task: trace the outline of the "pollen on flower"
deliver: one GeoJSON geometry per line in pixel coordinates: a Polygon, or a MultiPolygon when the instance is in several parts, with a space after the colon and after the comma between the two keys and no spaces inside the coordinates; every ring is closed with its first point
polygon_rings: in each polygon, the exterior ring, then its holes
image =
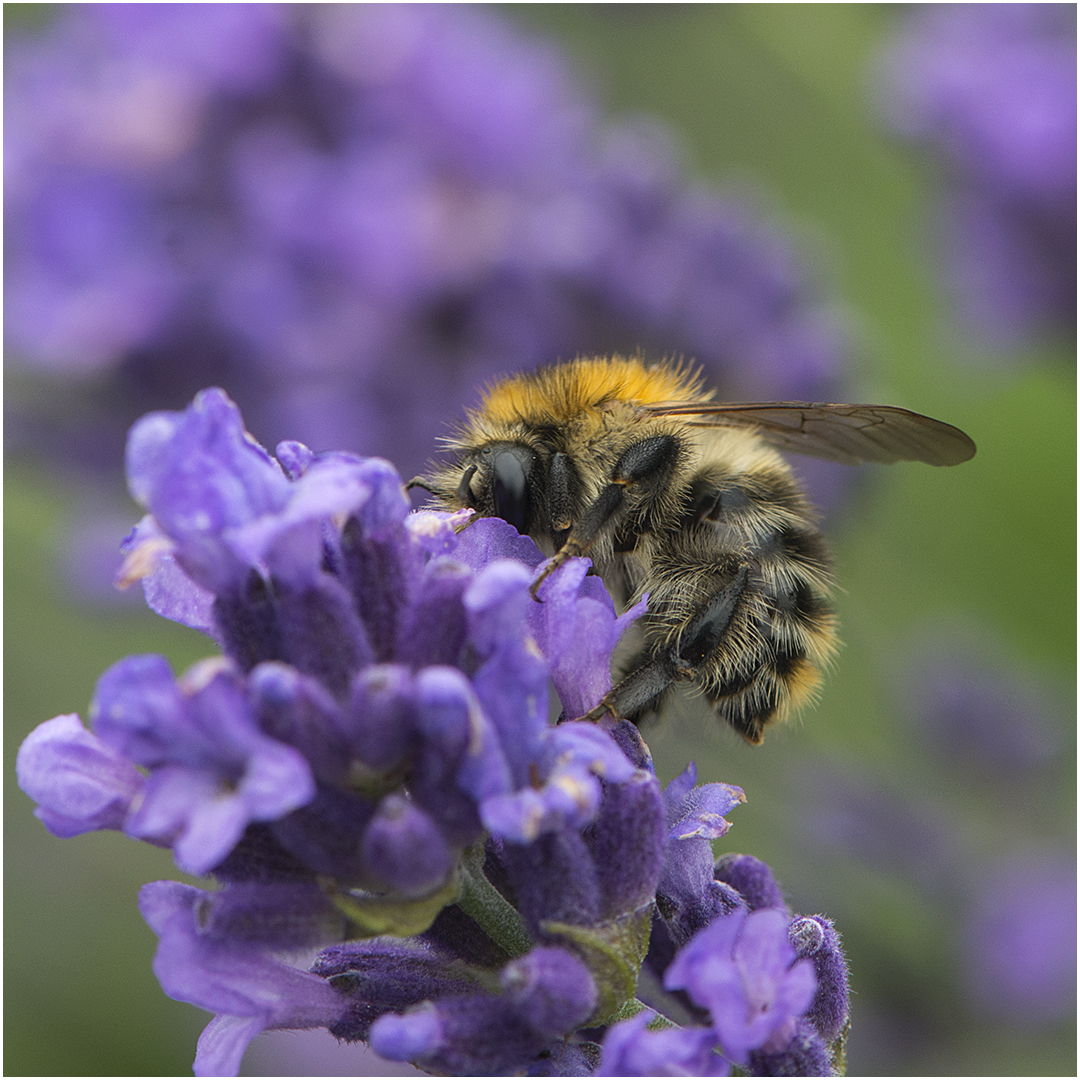
{"type": "Polygon", "coordinates": [[[206,688],[215,679],[233,670],[233,663],[226,656],[214,656],[205,658],[196,662],[183,673],[177,681],[178,688],[187,696],[193,696],[206,688]]]}
{"type": "Polygon", "coordinates": [[[172,543],[166,537],[149,537],[139,543],[127,554],[114,579],[115,587],[124,591],[136,582],[149,576],[156,571],[162,557],[172,551],[172,543]]]}

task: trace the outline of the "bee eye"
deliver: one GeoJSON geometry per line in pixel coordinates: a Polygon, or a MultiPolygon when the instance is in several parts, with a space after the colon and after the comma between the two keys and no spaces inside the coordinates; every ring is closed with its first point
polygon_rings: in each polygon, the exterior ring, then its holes
{"type": "Polygon", "coordinates": [[[527,534],[530,521],[530,509],[526,465],[522,460],[528,451],[507,451],[496,454],[493,464],[494,481],[493,492],[495,514],[515,527],[519,533],[527,534]]]}

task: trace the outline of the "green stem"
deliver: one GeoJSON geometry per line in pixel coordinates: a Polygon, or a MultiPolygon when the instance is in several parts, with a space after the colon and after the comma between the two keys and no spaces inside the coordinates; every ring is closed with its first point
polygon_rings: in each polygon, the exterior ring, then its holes
{"type": "Polygon", "coordinates": [[[513,958],[524,955],[532,948],[532,942],[519,913],[495,888],[483,873],[484,851],[482,842],[465,851],[461,868],[461,894],[456,903],[467,914],[499,945],[513,958]]]}

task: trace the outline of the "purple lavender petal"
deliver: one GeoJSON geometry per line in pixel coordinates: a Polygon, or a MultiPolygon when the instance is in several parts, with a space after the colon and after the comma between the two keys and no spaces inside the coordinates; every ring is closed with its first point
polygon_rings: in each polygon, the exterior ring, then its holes
{"type": "Polygon", "coordinates": [[[473,577],[460,562],[445,556],[432,559],[427,566],[401,622],[394,654],[400,661],[417,667],[458,663],[467,636],[467,618],[463,595],[473,577]]]}
{"type": "Polygon", "coordinates": [[[165,767],[155,770],[147,781],[144,800],[125,826],[130,835],[172,843],[178,866],[192,873],[205,873],[221,862],[238,842],[250,821],[275,821],[311,801],[315,788],[305,760],[288,747],[269,743],[251,760],[238,782],[227,780],[214,772],[183,767],[165,767]]]}
{"type": "Polygon", "coordinates": [[[665,973],[664,984],[667,989],[686,989],[692,999],[709,1009],[714,1027],[726,1055],[736,1062],[745,1063],[750,1050],[764,1048],[769,1053],[782,1051],[795,1033],[795,1022],[812,1003],[816,984],[812,963],[805,960],[797,961],[787,936],[788,915],[774,909],[762,909],[751,914],[742,909],[719,918],[691,939],[665,973]]]}
{"type": "Polygon", "coordinates": [[[193,1071],[195,1076],[235,1076],[239,1074],[243,1057],[252,1040],[267,1028],[262,1014],[248,1017],[220,1014],[212,1019],[199,1037],[193,1071]]]}
{"type": "Polygon", "coordinates": [[[500,981],[507,998],[523,1013],[534,1030],[550,1039],[575,1029],[589,1017],[597,1003],[597,989],[589,970],[582,961],[564,949],[539,947],[507,965],[501,973],[500,981]]]}
{"type": "MultiPolygon", "coordinates": [[[[346,523],[341,536],[345,579],[370,640],[376,662],[387,662],[394,659],[394,647],[418,577],[423,567],[422,553],[407,542],[407,531],[400,522],[392,521],[379,530],[380,535],[368,534],[362,527],[358,518],[353,518],[346,523]]],[[[377,505],[384,498],[374,499],[361,510],[378,517],[382,512],[377,505]]],[[[405,498],[397,479],[397,496],[405,498]]]]}
{"type": "Polygon", "coordinates": [[[414,751],[419,737],[415,713],[416,705],[413,679],[406,667],[398,665],[371,665],[358,674],[353,683],[351,699],[346,709],[345,728],[350,748],[360,762],[379,772],[389,772],[401,766],[407,754],[414,751]]]}
{"type": "Polygon", "coordinates": [[[663,797],[668,824],[673,826],[679,818],[682,806],[696,784],[697,776],[696,762],[691,761],[682,772],[670,781],[663,791],[663,797]]]}
{"type": "Polygon", "coordinates": [[[582,716],[599,703],[604,694],[611,689],[611,653],[625,628],[647,609],[647,597],[617,619],[611,599],[596,577],[587,578],[588,562],[582,559],[571,559],[546,581],[541,590],[542,605],[529,611],[529,622],[551,667],[551,676],[562,703],[565,715],[571,719],[582,716]]]}
{"type": "Polygon", "coordinates": [[[496,1075],[525,1070],[553,1039],[571,1032],[587,1019],[596,1001],[596,988],[585,964],[561,949],[539,948],[505,967],[501,979],[503,994],[476,993],[417,1006],[400,1017],[385,1014],[371,1026],[371,1046],[381,1055],[402,1061],[405,1054],[427,1071],[455,1075],[496,1075]]]}
{"type": "Polygon", "coordinates": [[[567,828],[558,831],[542,833],[536,841],[527,844],[505,843],[502,850],[509,880],[517,899],[517,907],[534,939],[542,935],[541,924],[547,920],[579,926],[594,926],[599,922],[602,899],[597,869],[587,844],[577,830],[567,828]]]}
{"type": "Polygon", "coordinates": [[[742,902],[737,893],[714,880],[712,837],[725,834],[729,825],[722,815],[745,799],[740,788],[724,784],[710,784],[695,788],[696,766],[692,761],[683,772],[669,783],[663,794],[668,831],[664,867],[657,889],[659,908],[675,943],[683,944],[693,935],[720,915],[729,913],[742,902]]]}
{"type": "Polygon", "coordinates": [[[825,1041],[809,1020],[804,1018],[796,1023],[794,1033],[783,1048],[775,1051],[764,1049],[750,1051],[748,1075],[757,1076],[835,1076],[836,1072],[833,1060],[825,1041]]]}
{"type": "Polygon", "coordinates": [[[104,739],[131,759],[152,769],[142,801],[125,827],[132,835],[172,844],[179,864],[194,873],[206,872],[223,859],[239,839],[249,821],[273,821],[311,800],[315,790],[308,763],[296,750],[261,735],[233,673],[224,662],[207,661],[188,672],[184,688],[175,683],[164,657],[131,657],[113,666],[100,680],[92,709],[95,728],[104,739]]]}
{"type": "Polygon", "coordinates": [[[522,563],[534,570],[544,559],[532,539],[522,535],[511,525],[502,519],[493,517],[473,519],[457,538],[457,543],[453,553],[455,557],[473,569],[478,571],[491,564],[504,559],[522,563]]]}
{"type": "Polygon", "coordinates": [[[348,922],[323,890],[312,880],[233,884],[212,894],[201,905],[199,911],[199,931],[220,941],[263,946],[276,950],[309,948],[348,934],[348,922]]]}
{"type": "Polygon", "coordinates": [[[236,587],[245,578],[249,565],[229,544],[233,531],[265,514],[279,513],[288,503],[291,485],[275,461],[246,434],[238,409],[221,390],[202,391],[185,412],[156,412],[140,419],[129,435],[126,466],[132,496],[152,513],[163,532],[176,543],[175,558],[194,581],[215,592],[236,587]]]}
{"type": "Polygon", "coordinates": [[[528,567],[513,559],[494,559],[480,568],[466,597],[466,604],[471,616],[471,634],[474,645],[484,658],[490,657],[505,642],[512,642],[519,636],[531,601],[527,590],[534,576],[528,567]]]}
{"type": "Polygon", "coordinates": [[[523,786],[530,781],[530,765],[538,759],[547,727],[547,668],[542,656],[524,641],[525,618],[532,601],[527,591],[533,575],[522,563],[498,559],[480,571],[464,594],[465,606],[469,616],[469,639],[482,661],[473,678],[473,685],[485,712],[495,727],[517,787],[523,786]]]}
{"type": "MultiPolygon", "coordinates": [[[[333,695],[345,698],[353,677],[361,668],[375,661],[379,638],[369,634],[357,614],[353,597],[342,583],[321,571],[310,585],[293,588],[278,582],[273,600],[273,613],[276,632],[271,644],[280,650],[280,658],[288,658],[297,669],[320,680],[333,695]]],[[[258,647],[260,635],[253,635],[257,646],[240,660],[279,659],[275,655],[262,656],[258,647]]],[[[239,651],[234,644],[229,653],[233,656],[239,651]]]]}
{"type": "Polygon", "coordinates": [[[463,785],[481,789],[490,781],[497,789],[505,783],[506,767],[495,741],[487,730],[473,690],[462,673],[454,668],[429,668],[419,673],[416,684],[417,722],[420,744],[413,766],[412,793],[418,804],[436,816],[449,839],[464,846],[472,842],[482,831],[475,797],[463,785]]]}
{"type": "Polygon", "coordinates": [[[548,818],[548,807],[542,795],[534,789],[527,787],[509,794],[489,796],[482,804],[480,810],[483,825],[491,834],[514,843],[528,843],[544,833],[548,818]]]}
{"type": "Polygon", "coordinates": [[[133,803],[142,792],[144,779],[128,760],[97,736],[86,730],[75,713],[54,718],[38,726],[22,743],[16,759],[16,772],[20,788],[39,804],[34,813],[53,834],[65,838],[100,829],[121,829],[133,803]]]}
{"type": "MultiPolygon", "coordinates": [[[[128,657],[109,668],[99,679],[91,709],[91,720],[97,733],[120,753],[137,764],[152,767],[167,763],[185,752],[190,737],[185,720],[183,703],[168,660],[158,655],[128,657]]],[[[198,759],[189,751],[185,757],[193,762],[198,759]]]]}
{"type": "Polygon", "coordinates": [[[601,804],[602,790],[597,778],[601,777],[612,783],[625,783],[635,774],[634,768],[607,733],[591,724],[569,723],[546,730],[541,754],[531,765],[532,783],[511,792],[500,792],[482,802],[481,815],[486,827],[493,833],[515,843],[528,843],[545,833],[568,826],[579,827],[593,820],[601,804]]]}
{"type": "Polygon", "coordinates": [[[152,516],[148,514],[135,526],[120,548],[127,557],[117,576],[116,585],[125,589],[135,580],[141,579],[146,601],[149,607],[160,615],[208,634],[212,633],[214,594],[191,579],[177,563],[173,554],[174,544],[161,532],[152,516]]]}
{"type": "Polygon", "coordinates": [[[145,797],[126,825],[130,836],[166,844],[172,847],[177,866],[193,874],[206,873],[225,858],[242,836],[249,819],[241,799],[229,796],[225,783],[211,773],[180,767],[162,767],[155,770],[146,783],[145,797]]]}
{"type": "Polygon", "coordinates": [[[249,673],[248,694],[261,731],[269,737],[293,747],[303,754],[316,778],[339,783],[345,781],[348,764],[346,725],[341,708],[326,688],[316,679],[303,675],[290,665],[272,662],[258,665],[249,673]]]}
{"type": "Polygon", "coordinates": [[[339,455],[315,460],[291,487],[287,502],[274,514],[264,513],[233,530],[230,538],[232,550],[249,566],[266,566],[275,577],[294,586],[307,584],[315,580],[322,553],[322,523],[335,515],[347,515],[357,512],[377,495],[368,479],[366,463],[360,459],[350,461],[339,455]]]}
{"type": "MultiPolygon", "coordinates": [[[[449,555],[457,550],[459,543],[459,536],[456,529],[464,526],[474,515],[474,510],[464,509],[452,513],[440,511],[418,510],[411,513],[406,520],[406,527],[410,535],[428,555],[435,557],[449,555]]],[[[463,556],[457,555],[456,561],[465,561],[463,556]]]]}
{"type": "Polygon", "coordinates": [[[724,1058],[712,1052],[717,1040],[715,1034],[708,1028],[667,1029],[652,1031],[645,1027],[656,1014],[646,1011],[612,1026],[604,1037],[602,1057],[594,1076],[730,1076],[730,1066],[724,1058]]]}
{"type": "Polygon", "coordinates": [[[359,470],[363,481],[369,486],[372,493],[371,497],[365,500],[357,516],[364,528],[365,534],[380,540],[399,536],[398,528],[403,525],[411,510],[411,505],[404,489],[400,475],[390,462],[380,458],[371,457],[360,460],[359,470]]]}
{"type": "Polygon", "coordinates": [[[731,825],[722,816],[746,800],[742,788],[722,783],[712,783],[693,788],[684,798],[678,812],[679,816],[669,830],[669,838],[674,841],[683,841],[697,837],[711,840],[725,836],[731,825]]]}
{"type": "Polygon", "coordinates": [[[598,814],[587,830],[586,838],[592,850],[602,895],[601,912],[603,918],[610,919],[637,910],[652,902],[664,866],[665,848],[664,814],[659,783],[653,775],[639,769],[626,782],[605,784],[603,800],[598,814]]]}
{"type": "Polygon", "coordinates": [[[275,447],[274,454],[284,470],[289,479],[295,482],[301,478],[312,463],[315,457],[314,452],[304,444],[295,440],[284,440],[275,447]]]}
{"type": "Polygon", "coordinates": [[[367,876],[361,845],[363,833],[376,808],[374,801],[348,790],[325,784],[319,784],[314,798],[291,813],[273,822],[271,828],[276,841],[311,871],[351,885],[366,883],[367,876]]]}
{"type": "Polygon", "coordinates": [[[196,1065],[197,1075],[235,1075],[245,1046],[259,1031],[274,1027],[301,1028],[332,1025],[343,1011],[343,1001],[324,980],[288,966],[255,948],[201,933],[202,908],[213,895],[179,883],[161,881],[144,886],[140,894],[140,912],[160,939],[153,969],[167,995],[191,1003],[219,1014],[218,1022],[200,1045],[196,1065]],[[223,1017],[237,1018],[226,1023],[223,1017]]]}
{"type": "Polygon", "coordinates": [[[562,723],[550,730],[544,748],[546,761],[559,770],[583,769],[611,783],[622,783],[634,776],[635,768],[607,731],[591,723],[579,722],[562,723]]]}

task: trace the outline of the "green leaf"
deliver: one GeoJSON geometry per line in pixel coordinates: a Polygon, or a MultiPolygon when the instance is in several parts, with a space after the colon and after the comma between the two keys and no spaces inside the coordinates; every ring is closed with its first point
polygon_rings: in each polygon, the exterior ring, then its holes
{"type": "Polygon", "coordinates": [[[489,937],[504,949],[510,958],[522,956],[532,948],[533,943],[519,913],[498,891],[484,875],[484,843],[482,841],[465,852],[461,868],[461,893],[457,901],[459,907],[479,925],[489,937]]]}
{"type": "Polygon", "coordinates": [[[541,929],[545,934],[566,939],[580,959],[587,965],[596,982],[599,996],[596,1008],[585,1026],[598,1026],[611,1023],[625,1016],[624,1010],[634,999],[639,975],[649,944],[653,907],[651,903],[630,914],[597,926],[587,927],[551,921],[541,922],[541,929]]]}
{"type": "Polygon", "coordinates": [[[425,932],[429,928],[443,908],[457,900],[461,888],[458,875],[454,874],[442,888],[422,898],[406,898],[341,890],[332,882],[321,883],[324,890],[335,905],[359,931],[354,937],[362,938],[386,935],[409,937],[425,932]]]}

